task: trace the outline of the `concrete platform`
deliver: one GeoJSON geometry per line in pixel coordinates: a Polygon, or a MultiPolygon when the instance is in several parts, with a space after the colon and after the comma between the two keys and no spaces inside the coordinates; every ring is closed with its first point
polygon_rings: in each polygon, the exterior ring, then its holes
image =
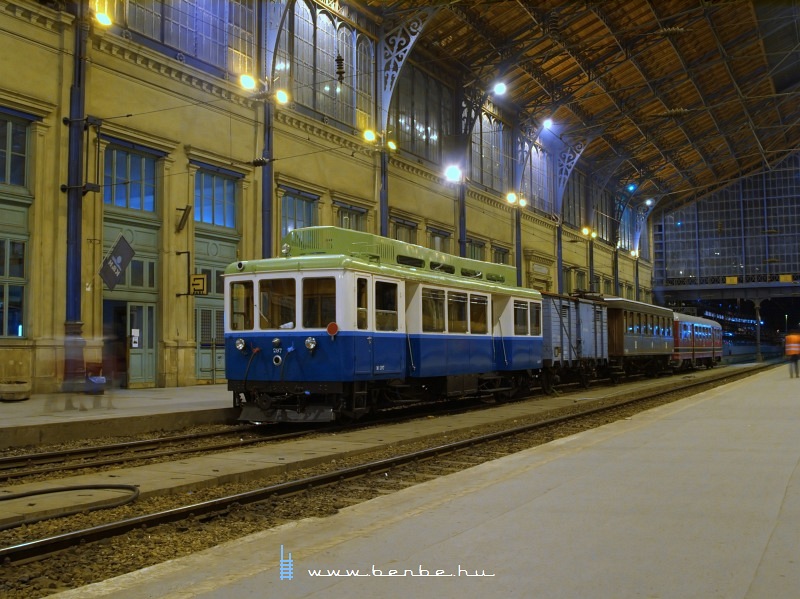
{"type": "Polygon", "coordinates": [[[782,367],[633,417],[345,509],[330,518],[309,520],[260,533],[195,555],[57,595],[58,599],[113,597],[118,599],[167,598],[344,597],[353,598],[432,596],[443,598],[527,597],[546,598],[733,598],[768,599],[796,597],[800,586],[800,384],[782,367]]]}
{"type": "Polygon", "coordinates": [[[38,394],[25,401],[0,402],[0,450],[12,447],[29,447],[45,444],[61,443],[78,438],[82,439],[105,436],[123,436],[161,430],[166,431],[180,430],[189,426],[213,423],[235,422],[239,412],[233,409],[231,395],[225,385],[200,385],[202,386],[149,389],[119,389],[106,391],[103,395],[59,394],[38,394]],[[102,426],[91,426],[97,422],[102,422],[102,426]]]}

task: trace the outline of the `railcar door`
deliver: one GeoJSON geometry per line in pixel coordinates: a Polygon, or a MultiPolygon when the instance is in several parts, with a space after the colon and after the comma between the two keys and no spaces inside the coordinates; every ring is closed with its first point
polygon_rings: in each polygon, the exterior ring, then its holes
{"type": "Polygon", "coordinates": [[[373,346],[373,372],[375,376],[387,378],[400,375],[405,373],[406,340],[405,333],[405,292],[404,285],[401,281],[374,277],[373,296],[374,329],[373,346]]]}
{"type": "Polygon", "coordinates": [[[373,301],[372,282],[371,277],[359,274],[356,278],[355,289],[355,296],[356,318],[353,350],[354,354],[354,370],[356,375],[364,375],[371,376],[373,368],[373,318],[372,309],[373,301]]]}

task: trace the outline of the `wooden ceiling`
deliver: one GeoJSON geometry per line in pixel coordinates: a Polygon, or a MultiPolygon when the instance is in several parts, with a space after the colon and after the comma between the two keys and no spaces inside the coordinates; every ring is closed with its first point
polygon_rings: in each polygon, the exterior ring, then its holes
{"type": "Polygon", "coordinates": [[[517,115],[529,132],[540,132],[545,118],[553,118],[554,128],[540,135],[555,135],[573,148],[583,148],[578,164],[591,164],[595,178],[603,182],[638,185],[633,202],[654,198],[660,211],[696,200],[743,177],[770,169],[800,147],[800,0],[753,1],[737,0],[632,0],[466,1],[362,0],[358,3],[388,29],[419,19],[424,25],[410,59],[436,67],[478,89],[488,90],[500,78],[509,85],[506,96],[492,100],[517,115]]]}

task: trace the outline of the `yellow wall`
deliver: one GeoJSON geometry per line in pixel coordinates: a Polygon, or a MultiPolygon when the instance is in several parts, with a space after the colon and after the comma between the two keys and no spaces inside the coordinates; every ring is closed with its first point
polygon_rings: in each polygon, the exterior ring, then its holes
{"type": "MultiPolygon", "coordinates": [[[[239,256],[244,259],[261,256],[261,169],[246,164],[262,152],[264,105],[237,86],[94,26],[90,35],[85,114],[102,119],[102,133],[164,151],[168,157],[161,161],[158,201],[158,338],[156,386],[195,385],[195,297],[178,295],[187,291],[187,260],[177,252],[193,250],[196,230],[193,214],[183,231],[174,231],[185,206],[194,204],[193,159],[225,167],[242,175],[239,256]]],[[[66,266],[66,194],[59,189],[67,180],[68,159],[67,128],[61,120],[69,115],[69,92],[72,76],[75,27],[71,16],[31,2],[0,2],[0,32],[5,60],[0,61],[0,105],[38,116],[31,128],[29,162],[28,326],[30,335],[22,340],[0,339],[0,380],[32,379],[35,391],[56,390],[63,375],[66,266]]],[[[319,193],[319,224],[335,224],[337,200],[368,208],[368,230],[379,233],[379,154],[354,131],[344,132],[286,106],[275,107],[274,161],[273,255],[280,245],[279,183],[319,193]]],[[[427,244],[427,226],[450,230],[452,253],[458,253],[458,190],[438,172],[400,153],[392,154],[389,163],[390,215],[419,222],[417,243],[427,244]]],[[[104,239],[104,223],[108,221],[102,193],[86,193],[83,204],[81,309],[86,362],[100,362],[103,342],[103,299],[108,292],[97,273],[106,247],[115,240],[104,239]]],[[[488,260],[493,244],[508,249],[514,260],[514,210],[499,195],[468,189],[466,202],[468,236],[485,241],[488,260]]],[[[525,285],[540,286],[542,280],[554,290],[558,275],[555,269],[556,225],[545,218],[524,210],[522,217],[525,285]]],[[[587,270],[587,246],[580,233],[564,229],[563,264],[587,270]]],[[[90,128],[87,146],[88,181],[102,183],[103,144],[90,128]]],[[[611,278],[612,250],[595,243],[595,271],[611,278]]],[[[632,259],[620,257],[620,276],[630,282],[633,278],[632,259]]],[[[649,281],[649,270],[641,269],[640,281],[649,281]]]]}

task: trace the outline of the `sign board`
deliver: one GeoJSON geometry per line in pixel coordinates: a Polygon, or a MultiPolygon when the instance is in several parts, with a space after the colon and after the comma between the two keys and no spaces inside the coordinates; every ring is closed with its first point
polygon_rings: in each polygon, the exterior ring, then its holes
{"type": "Polygon", "coordinates": [[[125,270],[131,261],[135,253],[131,246],[127,241],[124,236],[120,235],[115,244],[103,260],[99,274],[110,290],[114,289],[118,283],[123,280],[125,270]]]}

